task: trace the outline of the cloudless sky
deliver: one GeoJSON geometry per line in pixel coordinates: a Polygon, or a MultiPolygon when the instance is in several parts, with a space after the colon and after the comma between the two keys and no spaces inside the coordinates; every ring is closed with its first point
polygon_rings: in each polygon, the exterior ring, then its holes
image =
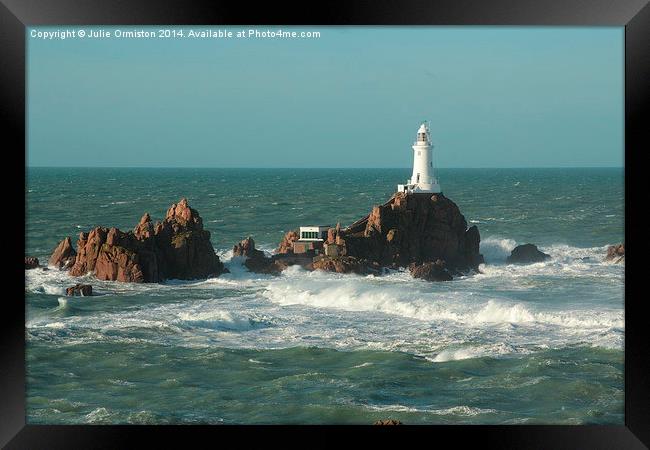
{"type": "MultiPolygon", "coordinates": [[[[624,145],[624,29],[620,27],[571,28],[563,27],[285,27],[281,29],[321,31],[319,39],[61,39],[44,40],[27,36],[28,166],[192,167],[411,167],[412,143],[421,120],[430,120],[438,167],[538,167],[623,166],[624,145]]],[[[40,31],[66,28],[38,27],[40,31]]],[[[182,27],[186,31],[207,27],[182,27]]],[[[251,27],[231,27],[232,32],[251,27]]]]}

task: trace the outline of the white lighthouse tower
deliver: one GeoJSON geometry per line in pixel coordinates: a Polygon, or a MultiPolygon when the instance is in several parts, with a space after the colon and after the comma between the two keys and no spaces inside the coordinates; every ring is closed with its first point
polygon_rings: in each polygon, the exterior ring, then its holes
{"type": "Polygon", "coordinates": [[[412,147],[414,152],[413,167],[412,177],[403,185],[398,185],[398,192],[417,193],[440,193],[441,191],[439,183],[434,171],[432,153],[433,146],[431,142],[429,126],[425,121],[418,128],[416,141],[412,147]]]}

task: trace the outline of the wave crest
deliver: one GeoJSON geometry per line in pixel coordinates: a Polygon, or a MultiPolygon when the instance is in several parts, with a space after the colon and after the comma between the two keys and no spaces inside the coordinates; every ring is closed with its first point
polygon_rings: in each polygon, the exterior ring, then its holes
{"type": "Polygon", "coordinates": [[[496,237],[488,237],[480,241],[480,252],[484,257],[484,258],[487,263],[494,262],[505,262],[505,261],[517,244],[515,240],[511,239],[496,237]]]}
{"type": "Polygon", "coordinates": [[[213,329],[218,330],[236,330],[234,331],[248,330],[254,328],[257,322],[247,317],[237,316],[229,312],[220,310],[212,310],[214,311],[194,312],[181,312],[179,315],[179,325],[187,327],[196,327],[213,329]]]}

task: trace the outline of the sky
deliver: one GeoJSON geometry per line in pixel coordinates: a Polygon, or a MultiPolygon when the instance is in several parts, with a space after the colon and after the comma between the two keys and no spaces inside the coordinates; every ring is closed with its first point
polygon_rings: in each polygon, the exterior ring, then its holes
{"type": "MultiPolygon", "coordinates": [[[[319,31],[320,38],[187,38],[189,30],[205,31],[208,27],[171,27],[184,32],[184,38],[89,38],[43,39],[32,36],[32,32],[66,30],[60,27],[27,28],[27,166],[144,167],[269,167],[403,168],[412,166],[412,143],[421,120],[430,120],[435,162],[440,167],[622,167],[624,158],[624,27],[318,27],[281,27],[285,31],[319,31]]],[[[82,27],[67,30],[147,30],[156,32],[160,27],[82,27]]],[[[209,27],[214,30],[238,31],[252,27],[209,27]]]]}

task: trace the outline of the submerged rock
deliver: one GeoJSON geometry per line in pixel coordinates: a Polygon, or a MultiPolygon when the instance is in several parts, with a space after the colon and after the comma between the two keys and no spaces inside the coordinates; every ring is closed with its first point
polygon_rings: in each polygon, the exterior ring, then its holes
{"type": "Polygon", "coordinates": [[[92,296],[92,286],[85,284],[77,284],[73,286],[66,288],[66,296],[92,296]]]}
{"type": "Polygon", "coordinates": [[[620,244],[616,245],[612,245],[607,248],[607,254],[605,258],[606,261],[612,261],[615,263],[620,263],[625,261],[625,251],[624,244],[620,244]]]}
{"type": "Polygon", "coordinates": [[[529,244],[525,244],[517,246],[513,249],[510,255],[507,259],[507,263],[523,264],[541,262],[551,258],[551,256],[547,254],[542,252],[533,244],[527,243],[529,244]]]}
{"type": "MultiPolygon", "coordinates": [[[[70,275],[77,276],[92,272],[100,280],[131,282],[158,282],[168,279],[193,279],[217,276],[225,271],[211,244],[209,231],[203,229],[202,220],[197,211],[189,206],[187,199],[183,199],[170,207],[163,221],[152,224],[149,214],[145,213],[133,231],[124,232],[116,228],[97,227],[88,232],[80,233],[77,243],[77,254],[70,271],[70,275]]],[[[59,259],[55,252],[50,261],[59,259]]],[[[65,239],[57,249],[64,245],[65,239]]]]}
{"type": "Polygon", "coordinates": [[[248,258],[244,263],[244,266],[250,271],[256,273],[276,275],[280,274],[284,270],[291,265],[287,262],[280,259],[272,258],[263,257],[248,258]]]}
{"type": "Polygon", "coordinates": [[[34,269],[40,267],[39,261],[38,258],[34,257],[25,257],[25,269],[27,270],[34,269]]]}
{"type": "Polygon", "coordinates": [[[53,266],[60,269],[66,270],[73,266],[75,262],[76,257],[76,253],[72,245],[71,239],[69,236],[64,239],[58,244],[49,260],[49,265],[53,266]]]}
{"type": "Polygon", "coordinates": [[[418,265],[413,263],[409,266],[409,270],[412,276],[415,278],[423,279],[427,281],[449,281],[453,279],[453,277],[448,271],[446,267],[445,262],[439,259],[434,262],[428,262],[418,265]]]}

